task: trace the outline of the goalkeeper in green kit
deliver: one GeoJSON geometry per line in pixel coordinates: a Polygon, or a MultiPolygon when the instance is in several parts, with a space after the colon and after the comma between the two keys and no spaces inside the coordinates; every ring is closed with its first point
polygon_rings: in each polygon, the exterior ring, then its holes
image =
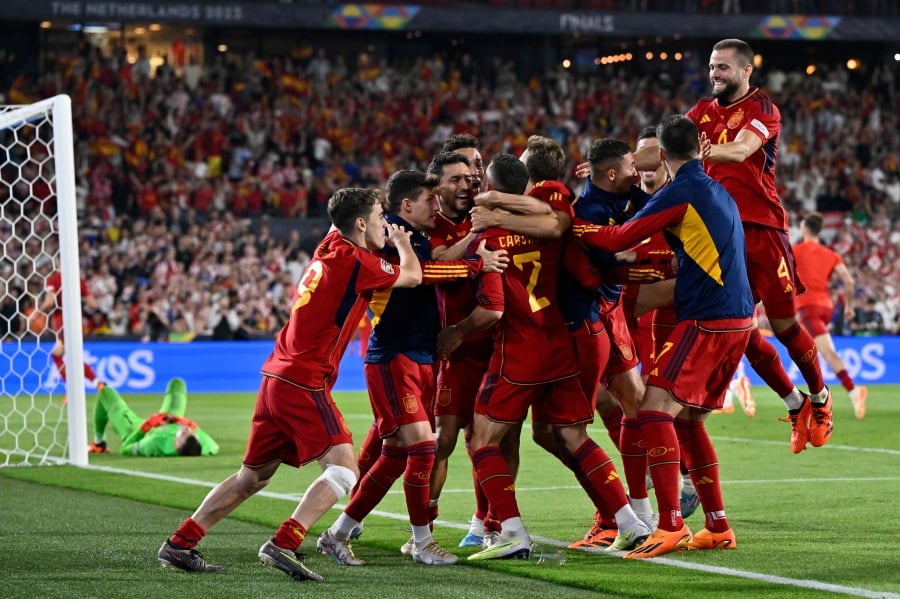
{"type": "Polygon", "coordinates": [[[120,394],[107,384],[98,391],[94,415],[94,442],[90,444],[88,449],[90,453],[105,453],[109,451],[105,438],[107,426],[111,421],[114,432],[122,438],[121,455],[155,457],[211,455],[219,454],[219,446],[210,436],[193,422],[184,417],[187,400],[185,381],[180,378],[173,378],[168,384],[159,412],[144,420],[129,408],[120,394]]]}

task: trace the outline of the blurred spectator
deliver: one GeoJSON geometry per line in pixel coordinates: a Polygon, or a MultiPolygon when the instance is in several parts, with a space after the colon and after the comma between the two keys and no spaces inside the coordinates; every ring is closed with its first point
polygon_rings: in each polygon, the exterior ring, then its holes
{"type": "MultiPolygon", "coordinates": [[[[382,185],[398,168],[424,168],[444,139],[455,132],[478,134],[484,155],[521,151],[529,133],[550,134],[564,143],[569,159],[567,184],[581,187],[572,174],[592,138],[612,136],[633,140],[642,127],[689,107],[708,86],[702,74],[704,57],[648,73],[622,66],[578,73],[559,67],[532,73],[500,58],[436,55],[391,62],[372,57],[355,62],[311,48],[304,56],[255,57],[224,54],[202,66],[192,56],[180,72],[148,73],[145,49],[133,66],[125,61],[123,48],[113,46],[106,57],[97,49],[62,58],[37,79],[21,78],[20,91],[35,97],[71,92],[78,145],[82,267],[107,319],[97,330],[157,339],[207,334],[224,322],[219,335],[272,335],[286,319],[292,290],[324,232],[318,225],[274,236],[267,219],[323,218],[325,202],[339,185],[382,185]],[[218,305],[227,296],[227,311],[218,305]]],[[[888,61],[850,76],[842,65],[821,65],[813,75],[774,68],[755,75],[782,108],[784,124],[778,184],[793,223],[813,208],[825,213],[827,224],[821,238],[840,252],[858,280],[856,293],[884,305],[884,323],[893,323],[900,300],[896,248],[900,240],[900,181],[896,65],[888,61]]],[[[22,255],[34,259],[53,248],[14,239],[10,225],[0,228],[1,262],[25,284],[29,277],[22,255]]],[[[11,196],[24,206],[22,216],[34,220],[49,190],[20,183],[0,186],[0,203],[11,196]]],[[[722,12],[725,4],[702,1],[695,7],[702,12],[722,12]]],[[[36,172],[34,165],[26,165],[25,177],[36,172]]],[[[757,7],[742,3],[744,14],[757,7]]]]}
{"type": "Polygon", "coordinates": [[[868,298],[864,307],[859,307],[855,309],[855,316],[850,325],[853,334],[857,336],[871,336],[880,335],[885,332],[885,322],[881,313],[876,306],[876,300],[872,297],[868,298]]]}

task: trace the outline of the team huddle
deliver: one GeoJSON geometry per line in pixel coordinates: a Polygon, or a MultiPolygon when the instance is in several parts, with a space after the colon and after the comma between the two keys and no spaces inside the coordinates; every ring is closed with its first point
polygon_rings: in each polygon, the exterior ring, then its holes
{"type": "Polygon", "coordinates": [[[714,45],[708,68],[714,95],[642,132],[634,152],[625,140],[596,139],[578,173],[589,178],[579,198],[562,182],[567,157],[558,142],[535,134],[521,157],[498,153],[485,167],[476,137],[452,135],[424,172],[403,169],[390,176],[384,191],[342,188],[327,203],[333,228],[319,245],[298,286],[290,317],[265,364],[242,468],[216,487],[158,550],[160,564],[190,571],[217,572],[196,549],[208,529],[268,483],[282,461],[296,468],[316,460],[323,469],[291,515],[259,550],[260,560],[298,580],[322,580],[297,553],[310,528],[345,495],[351,494],[346,508],[316,540],[316,549],[346,566],[364,566],[350,544],[361,534],[364,520],[401,476],[413,536],[399,550],[421,565],[454,565],[459,558],[436,542],[432,534],[450,456],[462,430],[475,484],[475,511],[461,547],[479,547],[468,560],[528,557],[533,545],[517,504],[515,489],[521,428],[530,410],[533,439],[570,469],[596,508],[592,529],[571,547],[602,547],[627,559],[652,558],[676,551],[737,548],[721,494],[717,456],[703,421],[721,407],[743,355],[786,405],[793,453],[826,444],[832,434],[831,395],[822,377],[815,340],[796,318],[795,297],[805,289],[796,274],[784,213],[773,183],[781,115],[764,93],[749,84],[753,54],[747,43],[729,38],[714,45]],[[356,455],[349,429],[331,396],[341,357],[366,310],[373,326],[363,367],[375,422],[356,455]],[[808,393],[794,387],[774,348],[756,328],[755,304],[762,302],[776,337],[785,345],[808,385],[808,393]],[[597,413],[623,460],[622,478],[609,455],[587,433],[597,413]],[[683,519],[699,505],[705,516],[703,529],[692,532],[683,519]],[[655,511],[649,497],[648,471],[657,503],[655,511]]]}

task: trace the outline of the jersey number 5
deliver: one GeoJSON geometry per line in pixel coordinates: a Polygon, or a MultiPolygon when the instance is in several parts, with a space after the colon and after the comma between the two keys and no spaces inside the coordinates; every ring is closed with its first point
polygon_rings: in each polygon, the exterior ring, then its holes
{"type": "Polygon", "coordinates": [[[307,270],[297,288],[298,296],[292,305],[291,310],[292,313],[307,304],[310,300],[312,294],[317,287],[323,274],[323,267],[321,261],[314,261],[309,264],[307,270]]]}
{"type": "Polygon", "coordinates": [[[532,270],[526,288],[529,300],[529,305],[533,313],[547,307],[550,303],[546,297],[535,297],[534,291],[537,284],[542,265],[540,261],[540,251],[533,251],[513,256],[514,265],[521,271],[525,273],[525,265],[532,264],[532,270]]]}

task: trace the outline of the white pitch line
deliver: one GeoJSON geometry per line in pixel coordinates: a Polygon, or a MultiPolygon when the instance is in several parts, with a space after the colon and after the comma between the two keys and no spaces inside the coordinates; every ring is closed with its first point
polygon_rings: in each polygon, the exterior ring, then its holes
{"type": "MultiPolygon", "coordinates": [[[[793,587],[805,588],[819,591],[836,593],[873,599],[900,599],[900,594],[832,584],[808,579],[797,579],[683,561],[662,557],[647,561],[672,567],[742,578],[793,587]]],[[[218,484],[196,479],[103,466],[89,466],[88,469],[209,488],[213,488],[218,484]]],[[[263,490],[256,495],[293,502],[298,502],[303,495],[271,492],[263,490]]],[[[374,510],[370,514],[376,516],[408,523],[408,515],[374,510]]],[[[533,540],[541,544],[564,548],[568,546],[569,542],[534,535],[533,540]]],[[[468,530],[468,523],[457,523],[438,519],[434,521],[434,525],[460,530],[468,530]]],[[[344,509],[344,504],[336,504],[335,509],[344,509]]],[[[599,550],[587,550],[588,552],[602,554],[599,550]]],[[[555,489],[577,488],[581,487],[558,487],[555,489]]],[[[746,483],[767,481],[739,481],[746,483]]],[[[899,480],[894,478],[873,480],[899,480]]],[[[858,479],[839,479],[845,481],[858,479]]],[[[524,491],[529,489],[517,489],[517,491],[524,491]]],[[[612,557],[607,553],[604,557],[612,557]]]]}

